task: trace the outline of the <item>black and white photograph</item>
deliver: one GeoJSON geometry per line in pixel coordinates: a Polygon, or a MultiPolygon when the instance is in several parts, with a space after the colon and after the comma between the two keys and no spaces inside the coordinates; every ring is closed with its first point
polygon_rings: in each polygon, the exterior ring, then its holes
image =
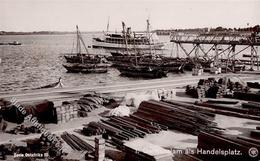
{"type": "Polygon", "coordinates": [[[0,160],[13,161],[260,161],[260,0],[0,0],[0,160]]]}

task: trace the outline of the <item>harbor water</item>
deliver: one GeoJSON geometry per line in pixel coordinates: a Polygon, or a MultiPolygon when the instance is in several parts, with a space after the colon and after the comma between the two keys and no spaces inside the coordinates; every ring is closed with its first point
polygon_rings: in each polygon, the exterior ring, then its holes
{"type": "MultiPolygon", "coordinates": [[[[76,34],[65,34],[63,35],[10,35],[0,36],[0,42],[10,42],[17,41],[23,44],[19,46],[5,45],[0,45],[0,57],[2,61],[0,65],[0,90],[1,92],[26,90],[38,87],[58,81],[59,77],[62,77],[64,86],[94,85],[108,83],[115,83],[125,81],[132,81],[137,80],[133,78],[121,77],[119,71],[113,68],[109,69],[108,73],[100,74],[89,74],[67,73],[65,68],[62,65],[65,61],[63,54],[72,52],[73,44],[75,49],[76,34]]],[[[91,33],[82,35],[87,46],[91,46],[92,37],[102,35],[102,33],[91,33]]],[[[98,54],[105,54],[109,55],[108,51],[101,49],[90,49],[90,52],[98,54]]],[[[169,36],[164,36],[160,38],[169,44],[169,36]]],[[[168,48],[171,47],[166,45],[166,50],[158,52],[162,52],[169,53],[168,48]]]]}
{"type": "MultiPolygon", "coordinates": [[[[61,64],[65,62],[63,54],[72,52],[73,45],[75,49],[76,34],[64,34],[62,35],[10,35],[0,36],[0,42],[10,42],[17,41],[22,43],[22,45],[13,46],[11,45],[0,45],[0,57],[2,62],[0,64],[0,92],[15,91],[27,90],[35,88],[58,81],[59,77],[61,77],[65,86],[94,85],[110,83],[115,84],[124,81],[134,81],[143,78],[129,78],[120,76],[120,71],[110,67],[108,73],[100,74],[89,74],[67,73],[65,68],[61,64]]],[[[162,54],[170,56],[176,56],[176,47],[170,41],[170,36],[159,36],[160,41],[165,42],[165,49],[161,51],[157,51],[157,54],[162,54]]],[[[87,46],[91,46],[92,42],[92,37],[102,36],[102,33],[88,33],[82,35],[87,46]]],[[[105,54],[109,55],[109,52],[103,49],[90,49],[90,53],[101,54],[105,54]]],[[[177,76],[186,75],[184,74],[176,74],[168,73],[168,80],[177,76]]],[[[179,47],[180,57],[185,55],[179,47]]],[[[166,77],[161,79],[167,79],[166,77]]],[[[192,49],[191,45],[190,49],[192,49]]]]}

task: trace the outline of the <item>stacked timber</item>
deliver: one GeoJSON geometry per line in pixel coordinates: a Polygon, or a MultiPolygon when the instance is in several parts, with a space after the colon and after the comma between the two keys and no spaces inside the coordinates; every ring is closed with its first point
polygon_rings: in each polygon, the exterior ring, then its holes
{"type": "Polygon", "coordinates": [[[238,99],[249,101],[253,101],[260,102],[260,92],[256,92],[244,91],[235,91],[233,95],[233,98],[238,99]]]}
{"type": "MultiPolygon", "coordinates": [[[[237,107],[233,105],[228,105],[215,103],[203,102],[197,102],[194,104],[201,106],[217,109],[222,110],[234,112],[244,114],[246,115],[247,114],[249,115],[260,116],[260,110],[257,110],[253,108],[245,108],[237,107]]],[[[243,104],[246,105],[246,103],[243,104]]]]}
{"type": "Polygon", "coordinates": [[[256,110],[254,111],[259,111],[260,109],[260,103],[258,102],[249,102],[251,101],[242,103],[242,108],[251,109],[256,110]]]}
{"type": "Polygon", "coordinates": [[[136,112],[129,116],[119,117],[111,117],[108,119],[102,119],[98,122],[91,122],[83,128],[82,133],[87,136],[98,135],[103,135],[104,138],[108,139],[110,138],[114,144],[119,145],[123,145],[124,141],[127,141],[133,138],[143,138],[147,134],[158,133],[163,130],[168,130],[168,128],[178,130],[187,133],[195,135],[202,131],[213,132],[218,131],[217,125],[213,120],[215,115],[205,110],[201,110],[191,107],[187,108],[181,104],[173,104],[151,100],[152,101],[144,101],[140,104],[139,108],[136,112]]]}
{"type": "Polygon", "coordinates": [[[260,89],[260,85],[259,82],[247,82],[247,86],[251,88],[253,88],[260,89]]]}
{"type": "Polygon", "coordinates": [[[58,124],[59,123],[64,123],[74,119],[75,118],[79,117],[78,116],[78,111],[79,107],[75,104],[63,104],[62,106],[56,107],[57,115],[58,124]]]}
{"type": "Polygon", "coordinates": [[[83,128],[82,132],[83,134],[88,136],[95,135],[100,135],[102,134],[104,138],[108,139],[110,137],[114,144],[118,145],[122,145],[124,141],[129,140],[133,138],[139,137],[143,138],[147,134],[158,133],[162,130],[166,130],[169,129],[165,126],[152,121],[151,120],[142,118],[134,114],[131,114],[133,115],[122,117],[111,117],[111,118],[107,120],[101,119],[101,121],[99,122],[91,122],[83,128]]]}
{"type": "Polygon", "coordinates": [[[41,133],[40,129],[34,126],[31,126],[27,127],[23,125],[19,125],[9,130],[5,131],[7,133],[14,134],[18,134],[27,135],[33,133],[41,133]]]}
{"type": "Polygon", "coordinates": [[[57,116],[58,122],[64,123],[62,122],[67,122],[74,119],[74,118],[81,117],[85,117],[89,115],[87,113],[99,108],[104,107],[112,107],[112,108],[118,105],[115,100],[107,96],[95,93],[90,93],[85,95],[78,100],[68,101],[63,102],[61,106],[57,107],[56,106],[57,116]]]}
{"type": "MultiPolygon", "coordinates": [[[[195,110],[200,112],[201,113],[213,115],[216,114],[220,114],[224,115],[237,117],[241,118],[245,118],[255,120],[260,120],[259,111],[258,113],[254,113],[250,108],[248,109],[244,109],[237,107],[236,108],[233,104],[229,106],[228,105],[218,104],[214,104],[207,102],[195,102],[195,104],[182,102],[171,100],[163,100],[166,102],[175,105],[179,105],[185,107],[185,108],[195,110]],[[250,111],[250,112],[247,111],[251,110],[250,111]]],[[[219,101],[217,102],[228,103],[225,101],[219,101]]],[[[234,101],[233,103],[235,103],[234,101]]]]}
{"type": "Polygon", "coordinates": [[[144,119],[150,120],[157,123],[164,125],[172,129],[178,130],[187,133],[196,135],[197,134],[201,131],[215,131],[217,126],[217,125],[214,121],[213,123],[214,115],[210,115],[212,114],[198,112],[197,110],[189,109],[180,105],[176,104],[172,104],[168,103],[151,100],[149,101],[143,101],[140,105],[137,112],[134,114],[144,119]]]}
{"type": "Polygon", "coordinates": [[[124,144],[124,146],[123,151],[127,153],[126,154],[125,160],[128,161],[172,161],[172,154],[170,150],[167,150],[157,145],[152,144],[141,139],[134,139],[136,140],[128,141],[124,144]]]}
{"type": "Polygon", "coordinates": [[[206,160],[219,161],[219,160],[224,161],[236,160],[237,161],[256,161],[260,159],[259,151],[260,149],[260,134],[257,135],[251,134],[258,130],[252,130],[250,136],[237,136],[237,137],[226,135],[220,135],[209,133],[203,132],[199,134],[198,139],[198,148],[196,153],[196,157],[200,158],[202,161],[206,160]]]}
{"type": "Polygon", "coordinates": [[[208,98],[214,98],[229,97],[233,98],[234,97],[236,98],[235,92],[243,92],[247,93],[248,91],[248,87],[243,85],[241,82],[232,82],[231,79],[227,79],[226,77],[216,80],[215,78],[201,79],[199,81],[197,86],[189,86],[191,85],[186,86],[186,94],[191,96],[195,98],[199,98],[203,97],[208,98]],[[234,91],[234,95],[232,94],[234,91]],[[231,95],[228,94],[232,93],[231,94],[231,95]]]}
{"type": "Polygon", "coordinates": [[[61,136],[61,137],[73,150],[82,151],[88,151],[90,153],[94,152],[94,147],[83,140],[81,139],[77,136],[73,134],[70,134],[66,132],[64,132],[61,136]]]}

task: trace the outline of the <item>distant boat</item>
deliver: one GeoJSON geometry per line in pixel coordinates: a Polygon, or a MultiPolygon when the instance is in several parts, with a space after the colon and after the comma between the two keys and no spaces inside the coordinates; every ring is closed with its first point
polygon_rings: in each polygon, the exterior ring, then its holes
{"type": "Polygon", "coordinates": [[[68,72],[77,73],[104,73],[108,71],[108,64],[103,63],[105,62],[104,58],[98,55],[92,54],[90,54],[86,46],[84,41],[78,28],[78,26],[76,26],[77,34],[77,40],[76,49],[76,53],[72,53],[64,55],[65,59],[66,59],[67,63],[63,64],[63,66],[68,72]],[[87,53],[83,53],[81,49],[81,48],[82,44],[84,48],[86,52],[87,53]]]}
{"type": "Polygon", "coordinates": [[[136,50],[134,49],[141,50],[148,50],[151,48],[156,50],[160,50],[164,48],[164,43],[159,41],[159,39],[156,33],[151,33],[150,30],[150,24],[148,20],[147,21],[147,31],[145,32],[141,32],[133,34],[130,27],[127,28],[127,31],[123,30],[122,33],[108,33],[108,31],[104,34],[103,38],[98,38],[100,37],[93,38],[92,45],[93,49],[94,48],[117,49],[126,50],[126,43],[128,44],[127,46],[128,50],[136,50]]]}
{"type": "Polygon", "coordinates": [[[168,72],[168,71],[160,69],[156,67],[143,66],[133,65],[123,67],[123,66],[117,68],[123,76],[124,75],[130,77],[136,77],[153,78],[159,78],[166,77],[168,72]]]}
{"type": "Polygon", "coordinates": [[[0,45],[21,45],[23,44],[17,41],[12,41],[14,42],[8,42],[10,43],[4,42],[5,43],[0,43],[0,45]]]}
{"type": "Polygon", "coordinates": [[[21,45],[21,43],[17,41],[13,41],[13,42],[8,43],[8,45],[21,45]]]}
{"type": "Polygon", "coordinates": [[[63,67],[66,68],[67,71],[73,73],[106,73],[108,71],[107,68],[108,66],[107,65],[97,64],[91,64],[75,63],[69,63],[71,64],[66,63],[68,64],[63,64],[63,67]]]}
{"type": "Polygon", "coordinates": [[[97,55],[89,55],[83,54],[77,53],[79,54],[70,54],[64,55],[64,57],[68,63],[83,63],[81,62],[88,63],[100,63],[101,61],[101,57],[100,57],[97,55]]]}
{"type": "Polygon", "coordinates": [[[58,81],[59,82],[57,82],[47,85],[36,88],[33,89],[38,89],[51,88],[62,88],[63,86],[61,76],[58,81]]]}

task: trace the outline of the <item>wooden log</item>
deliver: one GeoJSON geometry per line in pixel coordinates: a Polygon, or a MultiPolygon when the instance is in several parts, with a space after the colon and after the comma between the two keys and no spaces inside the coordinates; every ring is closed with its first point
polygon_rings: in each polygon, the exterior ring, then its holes
{"type": "Polygon", "coordinates": [[[260,130],[252,130],[250,135],[253,137],[259,137],[260,139],[260,130]]]}
{"type": "Polygon", "coordinates": [[[260,145],[260,140],[255,139],[250,137],[249,139],[249,137],[239,136],[236,138],[250,142],[255,144],[260,145]]]}

